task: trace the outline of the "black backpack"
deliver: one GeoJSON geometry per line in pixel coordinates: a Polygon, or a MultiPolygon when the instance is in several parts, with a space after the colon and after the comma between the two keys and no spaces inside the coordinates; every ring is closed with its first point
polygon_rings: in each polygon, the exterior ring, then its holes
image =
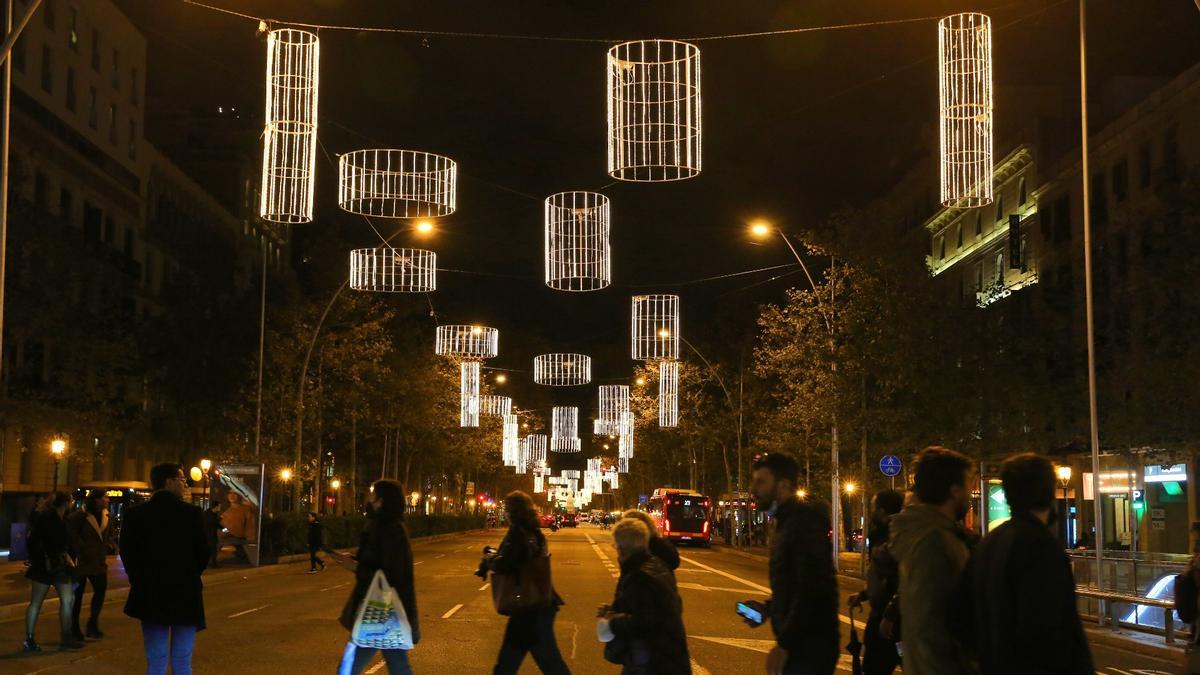
{"type": "Polygon", "coordinates": [[[1197,608],[1198,592],[1196,579],[1192,570],[1176,576],[1174,582],[1174,601],[1177,614],[1180,620],[1185,623],[1194,623],[1197,617],[1197,608]]]}

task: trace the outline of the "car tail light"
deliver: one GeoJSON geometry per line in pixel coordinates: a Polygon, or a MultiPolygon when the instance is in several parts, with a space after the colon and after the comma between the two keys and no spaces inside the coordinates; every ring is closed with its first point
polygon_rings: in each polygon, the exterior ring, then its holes
{"type": "Polygon", "coordinates": [[[663,524],[664,533],[670,532],[671,529],[670,524],[670,520],[668,519],[664,519],[663,524]]]}
{"type": "Polygon", "coordinates": [[[707,535],[709,531],[709,521],[706,519],[703,524],[703,529],[702,534],[707,535]]]}

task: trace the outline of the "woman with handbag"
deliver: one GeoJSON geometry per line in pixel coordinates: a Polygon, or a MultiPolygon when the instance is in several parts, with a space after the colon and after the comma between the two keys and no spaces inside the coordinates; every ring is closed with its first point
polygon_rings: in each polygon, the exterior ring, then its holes
{"type": "Polygon", "coordinates": [[[76,650],[83,647],[83,642],[75,639],[72,633],[74,595],[72,581],[75,565],[70,553],[68,534],[64,519],[71,500],[65,492],[53,493],[48,508],[34,514],[29,542],[30,565],[26,575],[32,582],[32,592],[30,604],[26,612],[26,639],[22,648],[27,652],[42,651],[34,636],[36,623],[45,599],[52,585],[59,595],[60,628],[61,632],[60,650],[76,650]]]}
{"type": "Polygon", "coordinates": [[[355,631],[362,622],[369,591],[378,585],[375,573],[380,572],[399,602],[405,616],[397,619],[407,622],[411,637],[408,647],[414,646],[420,638],[415,592],[413,556],[409,539],[404,523],[405,495],[399,482],[392,480],[378,480],[372,486],[368,522],[361,536],[357,555],[356,582],[339,619],[342,626],[351,631],[351,639],[345,650],[339,674],[360,675],[378,651],[382,652],[390,675],[412,675],[406,649],[365,647],[360,644],[365,641],[355,631]]]}
{"type": "Polygon", "coordinates": [[[564,604],[554,589],[550,580],[548,544],[540,530],[538,516],[531,498],[525,492],[515,491],[505,496],[505,507],[510,527],[497,551],[485,559],[486,567],[493,572],[493,596],[498,611],[509,616],[502,645],[493,671],[494,675],[515,675],[527,653],[531,654],[540,671],[547,675],[569,675],[570,671],[558,648],[553,626],[558,607],[564,604]]]}

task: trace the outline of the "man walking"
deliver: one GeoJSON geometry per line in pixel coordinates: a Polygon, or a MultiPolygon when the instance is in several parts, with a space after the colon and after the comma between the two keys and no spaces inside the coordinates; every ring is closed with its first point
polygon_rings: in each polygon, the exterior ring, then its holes
{"type": "Polygon", "coordinates": [[[124,613],[141,621],[149,675],[165,675],[169,663],[175,675],[190,675],[192,652],[197,631],[205,627],[201,573],[210,557],[200,509],[181,500],[188,484],[179,464],[167,463],[152,467],[150,479],[155,492],[149,501],[130,509],[124,516],[119,550],[131,585],[124,613]]]}
{"type": "Polygon", "coordinates": [[[310,574],[314,574],[325,569],[326,565],[318,556],[319,551],[323,545],[323,529],[321,521],[315,512],[309,512],[307,515],[307,543],[310,556],[310,574]]]}
{"type": "Polygon", "coordinates": [[[965,531],[956,524],[967,514],[969,501],[968,476],[971,469],[971,462],[960,453],[940,447],[928,447],[919,453],[915,462],[914,503],[906,507],[891,520],[890,549],[900,565],[898,593],[903,650],[902,663],[904,675],[954,675],[970,671],[968,660],[953,636],[949,619],[953,592],[970,556],[965,531]]]}
{"type": "Polygon", "coordinates": [[[769,573],[772,596],[766,607],[776,642],[767,659],[767,674],[827,675],[834,672],[839,656],[838,591],[832,557],[830,514],[815,503],[800,500],[797,495],[799,466],[793,455],[782,453],[772,453],[755,456],[750,488],[757,501],[777,522],[770,552],[769,573]]]}
{"type": "Polygon", "coordinates": [[[86,633],[87,638],[100,639],[104,635],[97,622],[104,604],[107,587],[107,559],[110,535],[109,500],[104,491],[94,488],[86,497],[84,509],[70,514],[65,524],[77,555],[74,577],[74,601],[72,611],[74,640],[83,641],[86,635],[80,628],[83,595],[86,585],[90,582],[93,593],[86,633]]]}
{"type": "Polygon", "coordinates": [[[862,666],[865,675],[891,675],[900,662],[894,641],[884,636],[880,630],[885,611],[897,591],[898,577],[897,565],[888,545],[891,518],[901,510],[903,503],[903,496],[895,490],[883,490],[875,495],[868,536],[870,565],[867,575],[867,588],[850,598],[850,607],[859,607],[864,600],[870,603],[870,612],[863,633],[864,656],[862,666]]]}
{"type": "Polygon", "coordinates": [[[965,616],[984,675],[1016,673],[1093,674],[1094,666],[1077,611],[1075,584],[1070,564],[1058,539],[1050,532],[1057,479],[1051,461],[1033,453],[1020,453],[1004,461],[1000,475],[1012,518],[988,534],[980,543],[964,574],[967,606],[965,616]]]}

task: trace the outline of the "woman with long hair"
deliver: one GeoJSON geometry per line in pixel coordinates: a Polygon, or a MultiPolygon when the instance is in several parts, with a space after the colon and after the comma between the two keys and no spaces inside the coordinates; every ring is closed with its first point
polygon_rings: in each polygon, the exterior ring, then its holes
{"type": "MultiPolygon", "coordinates": [[[[503,642],[493,671],[494,675],[515,675],[527,653],[531,654],[541,672],[550,675],[569,675],[570,671],[558,649],[553,626],[558,607],[564,604],[556,592],[551,591],[552,600],[548,607],[510,616],[506,626],[503,642]]],[[[538,556],[548,555],[548,545],[545,537],[540,531],[538,514],[529,495],[520,491],[513,491],[505,497],[505,508],[510,526],[498,550],[486,560],[487,568],[497,574],[511,574],[519,571],[524,565],[538,556]]]]}
{"type": "Polygon", "coordinates": [[[30,565],[26,573],[32,584],[31,600],[26,612],[26,637],[22,648],[27,652],[42,651],[34,636],[35,627],[44,601],[51,587],[57,591],[59,599],[60,633],[61,637],[59,648],[63,650],[76,650],[82,648],[84,642],[75,639],[72,633],[72,617],[74,598],[72,576],[75,565],[71,554],[69,537],[64,520],[71,503],[71,497],[63,492],[52,492],[46,508],[31,516],[31,528],[28,541],[30,565]]]}
{"type": "MultiPolygon", "coordinates": [[[[348,630],[353,630],[358,611],[378,569],[383,571],[388,583],[395,591],[403,607],[412,631],[413,645],[418,644],[420,637],[415,591],[413,557],[410,542],[404,523],[405,495],[399,482],[392,480],[378,480],[372,486],[368,522],[361,536],[357,556],[356,583],[341,613],[340,624],[348,630]]],[[[354,646],[352,641],[342,659],[352,659],[348,672],[344,667],[341,671],[359,675],[378,651],[382,651],[390,675],[412,675],[406,650],[394,649],[378,650],[354,646]]]]}

